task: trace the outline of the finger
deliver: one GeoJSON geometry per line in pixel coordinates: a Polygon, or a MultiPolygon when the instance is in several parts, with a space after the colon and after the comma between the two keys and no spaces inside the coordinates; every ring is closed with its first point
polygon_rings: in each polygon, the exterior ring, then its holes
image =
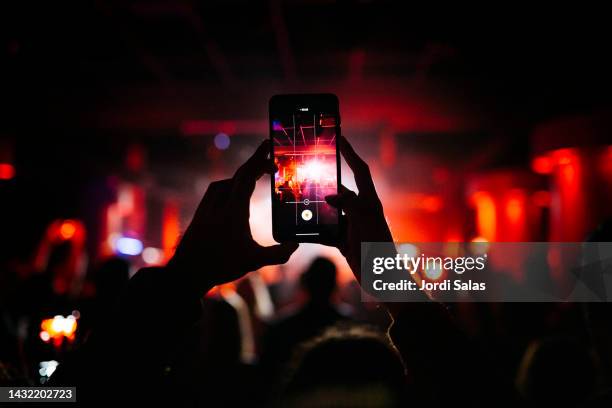
{"type": "Polygon", "coordinates": [[[270,265],[285,264],[299,246],[299,244],[294,242],[286,242],[281,244],[267,247],[260,247],[257,251],[257,263],[259,267],[270,265]]]}
{"type": "Polygon", "coordinates": [[[270,148],[269,140],[265,140],[260,145],[252,156],[238,169],[233,178],[233,187],[230,201],[237,217],[248,223],[250,198],[255,188],[256,182],[264,173],[273,171],[273,162],[267,158],[270,148]]]}
{"type": "Polygon", "coordinates": [[[193,246],[198,240],[198,235],[210,227],[206,224],[212,221],[219,221],[220,217],[218,215],[219,209],[225,207],[233,184],[232,179],[223,180],[212,182],[207,189],[193,217],[191,222],[186,229],[177,246],[177,252],[181,247],[188,246],[193,246]]]}
{"type": "Polygon", "coordinates": [[[348,165],[354,175],[356,184],[360,194],[371,195],[376,195],[374,184],[370,172],[369,167],[365,161],[355,152],[353,148],[344,136],[340,136],[339,141],[340,150],[348,165]]]}
{"type": "Polygon", "coordinates": [[[231,179],[223,180],[212,182],[207,189],[194,215],[193,222],[199,223],[205,220],[212,215],[216,211],[226,205],[227,199],[232,188],[233,183],[231,179]]]}
{"type": "Polygon", "coordinates": [[[266,172],[270,171],[271,167],[270,166],[271,160],[267,159],[270,152],[270,144],[269,140],[264,140],[259,146],[251,157],[238,169],[233,178],[237,182],[235,187],[237,190],[249,193],[249,188],[252,183],[254,187],[254,183],[266,172]]]}
{"type": "Polygon", "coordinates": [[[343,210],[349,215],[353,213],[356,209],[357,203],[358,198],[356,194],[351,190],[340,184],[340,193],[335,195],[330,195],[325,197],[326,202],[333,207],[339,209],[343,210]]]}
{"type": "Polygon", "coordinates": [[[320,244],[337,248],[338,248],[342,254],[346,245],[346,239],[347,223],[345,215],[340,214],[339,219],[338,228],[338,232],[336,236],[331,236],[325,235],[321,236],[320,244]]]}

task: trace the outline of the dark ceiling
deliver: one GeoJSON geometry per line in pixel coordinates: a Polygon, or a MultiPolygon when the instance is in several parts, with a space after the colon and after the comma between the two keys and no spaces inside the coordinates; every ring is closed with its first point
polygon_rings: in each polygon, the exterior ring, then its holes
{"type": "MultiPolygon", "coordinates": [[[[267,100],[274,93],[326,91],[340,95],[344,132],[349,135],[374,136],[388,130],[398,136],[400,151],[429,152],[447,158],[474,162],[471,167],[527,164],[529,153],[529,135],[535,125],[550,118],[610,107],[612,65],[608,59],[608,30],[597,10],[560,10],[560,6],[538,13],[533,9],[452,9],[423,10],[413,2],[367,1],[250,1],[246,0],[178,1],[141,1],[4,2],[5,32],[3,94],[8,113],[0,134],[16,140],[18,159],[29,166],[56,160],[44,168],[58,166],[56,157],[73,157],[84,170],[92,167],[102,175],[122,161],[126,146],[134,142],[146,144],[149,156],[165,169],[178,167],[201,169],[203,154],[216,132],[223,131],[234,136],[255,136],[253,143],[266,136],[267,100]]],[[[376,149],[376,136],[366,148],[376,149]]],[[[70,164],[60,174],[70,173],[70,164]]]]}
{"type": "Polygon", "coordinates": [[[127,149],[134,143],[144,146],[157,184],[192,190],[196,176],[212,174],[216,165],[229,170],[266,134],[267,100],[274,93],[326,91],[339,94],[345,132],[355,137],[359,150],[376,155],[380,130],[395,132],[401,154],[414,152],[440,156],[451,168],[467,163],[474,168],[528,164],[529,137],[534,125],[553,117],[608,108],[611,94],[608,11],[563,9],[558,3],[544,10],[492,3],[491,8],[437,5],[428,10],[411,1],[278,1],[226,0],[204,1],[21,1],[1,3],[2,35],[2,96],[5,107],[0,129],[0,138],[7,138],[14,152],[18,179],[13,188],[28,190],[15,198],[17,211],[27,202],[38,215],[41,200],[50,216],[82,216],[80,208],[90,209],[93,184],[122,169],[127,149]],[[232,149],[222,158],[210,156],[213,134],[226,129],[232,136],[232,149]]]}
{"type": "Polygon", "coordinates": [[[24,119],[53,128],[79,128],[150,133],[178,131],[185,120],[265,119],[266,100],[274,92],[327,89],[374,104],[385,101],[385,94],[390,95],[391,104],[402,107],[419,104],[464,128],[481,127],[491,119],[532,122],[563,113],[588,110],[609,103],[608,30],[595,11],[549,9],[538,15],[533,9],[476,9],[423,11],[412,2],[366,1],[155,1],[132,1],[18,2],[14,6],[3,4],[7,33],[4,54],[9,72],[2,78],[14,93],[9,93],[18,120],[12,127],[21,127],[24,119]]]}

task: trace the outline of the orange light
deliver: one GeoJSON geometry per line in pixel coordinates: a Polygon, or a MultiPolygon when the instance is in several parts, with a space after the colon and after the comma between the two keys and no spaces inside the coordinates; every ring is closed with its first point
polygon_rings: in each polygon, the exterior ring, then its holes
{"type": "Polygon", "coordinates": [[[572,163],[574,154],[573,153],[571,149],[561,149],[555,152],[555,156],[557,157],[557,161],[559,165],[567,165],[572,163]]]}
{"type": "Polygon", "coordinates": [[[533,171],[539,174],[550,174],[553,169],[553,162],[550,157],[546,156],[541,156],[533,159],[531,165],[533,171]]]}
{"type": "Polygon", "coordinates": [[[479,236],[472,239],[470,245],[470,249],[473,254],[478,255],[483,255],[487,253],[490,247],[490,245],[489,240],[483,237],[479,236]]]}
{"type": "Polygon", "coordinates": [[[473,196],[474,203],[476,208],[476,220],[478,232],[481,236],[490,241],[494,241],[496,234],[496,207],[493,199],[489,193],[481,192],[476,192],[473,196]]]}
{"type": "Polygon", "coordinates": [[[439,211],[442,207],[442,201],[439,197],[435,196],[431,195],[433,196],[428,196],[423,199],[422,205],[425,210],[429,212],[435,212],[439,211]]]}
{"type": "Polygon", "coordinates": [[[232,282],[228,282],[230,283],[223,284],[218,287],[219,291],[222,296],[227,296],[232,294],[236,292],[236,285],[232,282]]]}
{"type": "Polygon", "coordinates": [[[68,220],[63,222],[61,226],[59,231],[61,238],[65,240],[69,240],[74,237],[75,234],[77,229],[75,223],[72,221],[68,220]]]}
{"type": "MultiPolygon", "coordinates": [[[[574,165],[573,165],[571,161],[567,161],[561,168],[561,172],[560,174],[564,181],[568,183],[572,183],[575,179],[576,175],[576,169],[574,165]]],[[[568,158],[564,158],[564,160],[569,160],[568,158]]]]}
{"type": "Polygon", "coordinates": [[[42,341],[47,342],[53,340],[55,345],[61,345],[64,339],[68,340],[70,342],[74,340],[78,324],[75,316],[71,315],[66,317],[59,315],[52,318],[44,319],[41,323],[41,332],[38,334],[42,341]]]}
{"type": "Polygon", "coordinates": [[[180,232],[179,208],[177,203],[171,200],[166,203],[163,211],[162,222],[162,247],[164,252],[164,256],[166,260],[170,259],[174,253],[179,238],[180,232]]]}
{"type": "Polygon", "coordinates": [[[519,221],[522,215],[522,209],[521,200],[517,198],[511,198],[507,201],[506,208],[506,215],[511,223],[515,223],[519,221]]]}
{"type": "Polygon", "coordinates": [[[0,179],[3,180],[8,180],[12,179],[15,175],[15,169],[13,165],[8,163],[0,163],[0,179]]]}

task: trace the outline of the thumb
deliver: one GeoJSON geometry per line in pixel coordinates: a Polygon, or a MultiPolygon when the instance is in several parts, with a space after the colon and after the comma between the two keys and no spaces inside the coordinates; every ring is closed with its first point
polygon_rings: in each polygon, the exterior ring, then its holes
{"type": "Polygon", "coordinates": [[[260,247],[258,253],[258,262],[261,266],[282,264],[286,263],[295,250],[299,247],[299,244],[294,242],[286,242],[278,245],[274,245],[267,247],[260,247]]]}
{"type": "Polygon", "coordinates": [[[356,205],[357,199],[357,195],[352,191],[341,185],[341,191],[339,194],[326,196],[325,199],[328,204],[333,207],[337,209],[342,209],[348,214],[352,213],[356,205]]]}

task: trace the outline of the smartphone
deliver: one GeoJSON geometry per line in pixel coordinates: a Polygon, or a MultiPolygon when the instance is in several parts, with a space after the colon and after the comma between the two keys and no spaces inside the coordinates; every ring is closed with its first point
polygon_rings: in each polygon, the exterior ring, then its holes
{"type": "Polygon", "coordinates": [[[271,179],[273,237],[278,242],[312,242],[333,243],[338,242],[341,218],[339,212],[325,201],[325,196],[338,193],[338,187],[341,183],[339,152],[337,146],[337,141],[340,134],[340,119],[338,98],[332,94],[296,94],[272,96],[269,103],[269,116],[271,156],[278,169],[271,179]]]}

